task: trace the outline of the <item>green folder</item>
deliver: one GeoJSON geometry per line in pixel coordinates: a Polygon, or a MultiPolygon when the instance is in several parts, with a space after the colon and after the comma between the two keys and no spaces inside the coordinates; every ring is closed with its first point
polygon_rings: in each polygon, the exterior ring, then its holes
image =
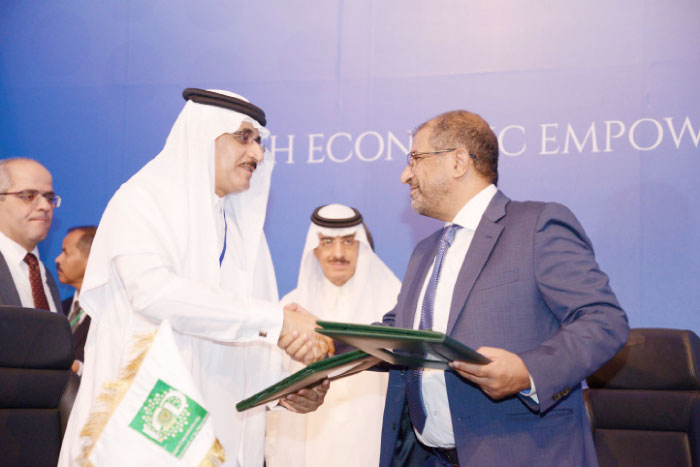
{"type": "Polygon", "coordinates": [[[335,356],[313,363],[284,379],[248,398],[239,402],[235,407],[239,412],[272,401],[279,399],[289,394],[318,383],[327,378],[331,381],[363,371],[376,365],[380,360],[360,350],[354,351],[335,356]]]}
{"type": "Polygon", "coordinates": [[[389,364],[400,367],[419,367],[440,369],[448,371],[454,371],[448,366],[449,362],[457,360],[480,364],[485,364],[491,361],[473,349],[442,333],[430,330],[418,330],[376,325],[367,325],[322,321],[316,322],[321,328],[316,331],[355,347],[389,364]]]}
{"type": "Polygon", "coordinates": [[[480,364],[488,364],[490,360],[469,347],[439,332],[428,330],[417,330],[375,325],[365,325],[322,321],[318,321],[318,332],[360,349],[316,362],[237,404],[236,408],[239,412],[281,398],[286,395],[315,384],[327,378],[331,381],[360,372],[383,362],[398,367],[417,367],[432,368],[453,371],[447,364],[452,361],[457,360],[480,364]]]}

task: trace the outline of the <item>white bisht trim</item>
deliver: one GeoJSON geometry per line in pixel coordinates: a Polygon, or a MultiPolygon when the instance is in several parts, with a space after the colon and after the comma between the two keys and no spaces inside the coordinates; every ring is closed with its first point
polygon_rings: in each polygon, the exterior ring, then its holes
{"type": "Polygon", "coordinates": [[[170,466],[208,466],[221,465],[224,461],[223,449],[215,435],[212,419],[200,393],[194,384],[176,345],[170,324],[167,320],[162,322],[156,334],[139,339],[135,344],[133,360],[123,369],[120,380],[106,383],[102,397],[98,398],[98,412],[91,414],[82,434],[94,441],[88,444],[82,460],[87,464],[101,467],[147,465],[170,466]]]}

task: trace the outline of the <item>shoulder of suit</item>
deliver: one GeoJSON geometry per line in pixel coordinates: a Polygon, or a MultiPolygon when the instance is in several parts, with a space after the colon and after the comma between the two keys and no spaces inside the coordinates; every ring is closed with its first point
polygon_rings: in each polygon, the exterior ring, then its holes
{"type": "Polygon", "coordinates": [[[442,227],[431,234],[420,241],[417,245],[415,249],[418,250],[421,248],[431,248],[437,242],[442,231],[442,227]]]}
{"type": "Polygon", "coordinates": [[[556,202],[530,201],[515,201],[511,200],[506,206],[506,213],[510,215],[511,214],[525,215],[534,214],[539,216],[542,212],[555,213],[571,213],[570,209],[564,205],[556,202]]]}

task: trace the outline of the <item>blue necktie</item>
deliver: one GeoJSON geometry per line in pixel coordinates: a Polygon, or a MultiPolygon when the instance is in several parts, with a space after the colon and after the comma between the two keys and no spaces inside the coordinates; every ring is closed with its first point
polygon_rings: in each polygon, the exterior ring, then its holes
{"type": "MultiPolygon", "coordinates": [[[[444,228],[439,243],[432,273],[426,288],[421,309],[421,317],[419,329],[432,329],[435,295],[445,254],[454,239],[456,231],[460,226],[452,224],[444,228]]],[[[422,369],[407,370],[406,385],[406,393],[410,416],[413,425],[422,433],[426,423],[427,415],[421,389],[422,369]]]]}

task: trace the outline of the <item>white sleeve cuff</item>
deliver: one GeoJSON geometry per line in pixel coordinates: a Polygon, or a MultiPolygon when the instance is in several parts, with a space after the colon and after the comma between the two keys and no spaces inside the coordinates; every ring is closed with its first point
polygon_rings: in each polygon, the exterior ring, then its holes
{"type": "Polygon", "coordinates": [[[539,401],[537,395],[536,387],[533,379],[531,375],[529,375],[530,383],[530,389],[526,390],[520,392],[520,394],[526,397],[530,397],[535,403],[539,404],[539,401]]]}

